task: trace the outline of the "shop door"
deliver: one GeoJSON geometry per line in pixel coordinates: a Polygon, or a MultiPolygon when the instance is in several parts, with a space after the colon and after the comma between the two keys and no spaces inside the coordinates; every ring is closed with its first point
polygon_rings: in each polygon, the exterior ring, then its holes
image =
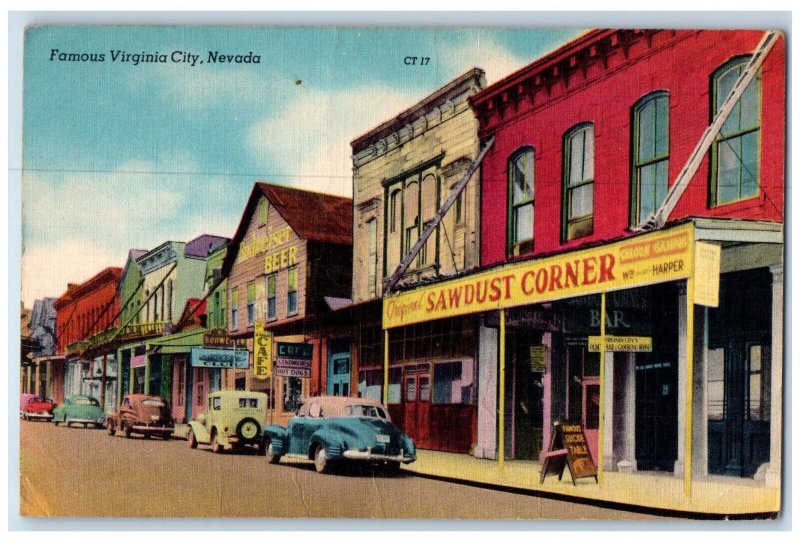
{"type": "Polygon", "coordinates": [[[506,355],[507,363],[506,373],[507,379],[506,397],[511,406],[507,411],[506,415],[512,418],[506,422],[514,429],[507,434],[506,449],[507,457],[520,460],[537,460],[542,447],[543,397],[542,373],[531,369],[531,347],[541,342],[541,334],[517,331],[508,334],[506,355]]]}
{"type": "Polygon", "coordinates": [[[412,438],[418,447],[424,448],[429,446],[430,389],[430,373],[412,373],[404,376],[404,432],[412,438]]]}
{"type": "Polygon", "coordinates": [[[337,396],[350,396],[351,368],[350,340],[344,339],[335,339],[330,341],[327,365],[327,394],[337,396]]]}
{"type": "Polygon", "coordinates": [[[769,419],[770,397],[770,352],[767,340],[757,341],[730,340],[725,348],[712,350],[709,356],[709,473],[752,478],[760,465],[769,459],[770,426],[769,419]]]}
{"type": "Polygon", "coordinates": [[[600,393],[600,387],[599,378],[584,378],[583,382],[581,423],[583,427],[592,458],[595,464],[598,464],[598,447],[599,425],[600,393]]]}
{"type": "Polygon", "coordinates": [[[651,354],[638,354],[636,368],[636,430],[635,445],[638,470],[673,471],[677,453],[677,371],[673,363],[660,361],[660,358],[651,354]]]}

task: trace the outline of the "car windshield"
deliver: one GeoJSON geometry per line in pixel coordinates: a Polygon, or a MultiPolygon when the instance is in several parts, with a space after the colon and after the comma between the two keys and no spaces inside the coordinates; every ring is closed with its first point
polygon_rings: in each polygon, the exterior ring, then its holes
{"type": "Polygon", "coordinates": [[[143,405],[151,407],[162,407],[166,406],[164,402],[160,398],[156,398],[150,397],[152,398],[145,399],[142,403],[143,405]]]}
{"type": "Polygon", "coordinates": [[[82,405],[99,406],[99,402],[96,399],[92,398],[88,398],[83,397],[75,399],[74,403],[77,405],[82,405]]]}
{"type": "Polygon", "coordinates": [[[345,414],[348,416],[372,417],[386,419],[387,417],[383,409],[372,405],[349,405],[345,407],[345,414]]]}

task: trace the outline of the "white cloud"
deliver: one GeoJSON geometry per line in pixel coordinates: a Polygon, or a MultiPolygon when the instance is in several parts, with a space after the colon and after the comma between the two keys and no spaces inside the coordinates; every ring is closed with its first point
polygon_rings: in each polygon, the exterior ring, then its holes
{"type": "Polygon", "coordinates": [[[94,243],[79,235],[62,239],[60,243],[48,244],[36,244],[31,246],[23,241],[22,274],[21,272],[22,294],[21,298],[26,306],[31,307],[36,298],[60,296],[67,289],[67,283],[82,283],[109,266],[124,266],[127,255],[107,246],[94,243]]]}
{"type": "Polygon", "coordinates": [[[260,158],[267,171],[277,170],[298,176],[296,184],[313,182],[316,190],[349,196],[352,192],[352,169],[350,141],[373,127],[394,116],[420,99],[424,94],[376,84],[343,90],[323,91],[307,87],[274,116],[264,117],[251,127],[248,140],[251,150],[260,158]]]}
{"type": "Polygon", "coordinates": [[[487,82],[491,84],[509,75],[529,63],[530,61],[517,56],[501,45],[483,36],[483,39],[470,40],[456,45],[442,48],[438,53],[439,62],[450,69],[453,77],[465,72],[472,67],[481,67],[486,73],[487,82]]]}

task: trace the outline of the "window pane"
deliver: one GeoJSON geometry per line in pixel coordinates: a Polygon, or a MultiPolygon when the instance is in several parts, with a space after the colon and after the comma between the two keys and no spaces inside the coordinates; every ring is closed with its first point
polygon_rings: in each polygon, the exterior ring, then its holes
{"type": "Polygon", "coordinates": [[[515,217],[515,242],[516,244],[533,239],[533,203],[514,209],[515,217]]]}
{"type": "Polygon", "coordinates": [[[760,74],[752,80],[740,99],[741,108],[740,129],[745,130],[754,128],[760,125],[759,97],[760,95],[760,74]]]}
{"type": "Polygon", "coordinates": [[[419,389],[420,401],[430,401],[430,380],[428,376],[419,376],[419,389]]]}
{"type": "Polygon", "coordinates": [[[668,155],[669,151],[669,105],[667,96],[661,96],[656,99],[656,131],[655,156],[659,157],[668,155]]]}
{"type": "Polygon", "coordinates": [[[708,351],[707,383],[708,381],[708,420],[721,420],[724,416],[724,349],[714,349],[708,351]]]}
{"type": "Polygon", "coordinates": [[[587,184],[571,190],[571,205],[569,218],[572,219],[591,215],[593,207],[593,184],[587,184]]]}
{"type": "Polygon", "coordinates": [[[656,194],[655,207],[659,207],[665,200],[668,190],[668,160],[663,160],[656,163],[656,194]]]}
{"type": "Polygon", "coordinates": [[[410,182],[406,187],[404,197],[404,218],[405,226],[408,227],[413,224],[416,224],[419,210],[419,183],[415,182],[410,182]]]}
{"type": "Polygon", "coordinates": [[[276,292],[276,279],[275,275],[272,275],[267,278],[267,284],[268,296],[273,297],[275,296],[276,292]]]}
{"type": "Polygon", "coordinates": [[[640,222],[649,217],[655,210],[654,204],[655,198],[655,184],[656,164],[650,164],[650,165],[639,168],[639,181],[640,185],[639,202],[640,207],[639,218],[640,222]]]}
{"type": "Polygon", "coordinates": [[[410,378],[406,380],[406,401],[416,401],[416,378],[410,378]]]}
{"type": "Polygon", "coordinates": [[[594,180],[594,146],[593,127],[589,126],[584,130],[585,136],[584,149],[583,180],[594,180]]]}
{"type": "Polygon", "coordinates": [[[741,149],[737,148],[733,147],[740,147],[740,139],[736,138],[722,141],[718,145],[719,156],[718,161],[718,170],[717,203],[723,203],[733,201],[739,198],[739,160],[737,156],[741,149]]]}
{"type": "Polygon", "coordinates": [[[741,139],[741,157],[743,166],[741,174],[741,198],[756,196],[758,192],[758,145],[759,131],[744,134],[741,139]]]}
{"type": "Polygon", "coordinates": [[[750,374],[749,383],[749,398],[748,419],[753,420],[760,420],[761,416],[761,392],[762,388],[761,373],[750,374]]]}
{"type": "Polygon", "coordinates": [[[534,188],[533,184],[534,174],[534,170],[533,151],[527,151],[517,157],[512,162],[511,174],[512,194],[512,204],[518,204],[532,199],[534,195],[534,188]]]}
{"type": "Polygon", "coordinates": [[[432,219],[438,207],[437,196],[437,188],[436,177],[433,175],[426,175],[422,183],[422,198],[421,202],[422,208],[422,219],[426,222],[432,219]]]}
{"type": "Polygon", "coordinates": [[[288,269],[288,288],[291,292],[291,290],[296,290],[297,286],[297,267],[288,269]]]}
{"type": "Polygon", "coordinates": [[[583,143],[584,139],[583,134],[585,132],[581,131],[572,136],[569,146],[570,153],[569,162],[570,167],[569,178],[569,185],[579,184],[583,179],[584,147],[583,143]]]}
{"type": "Polygon", "coordinates": [[[640,109],[639,116],[639,124],[638,128],[639,144],[638,155],[640,163],[654,158],[655,138],[655,118],[656,100],[650,100],[640,109]]]}

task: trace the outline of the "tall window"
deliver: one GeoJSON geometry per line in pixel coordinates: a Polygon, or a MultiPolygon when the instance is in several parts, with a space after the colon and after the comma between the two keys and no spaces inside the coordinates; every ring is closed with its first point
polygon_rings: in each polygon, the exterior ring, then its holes
{"type": "Polygon", "coordinates": [[[231,316],[230,321],[231,329],[235,330],[238,329],[238,288],[232,288],[230,298],[231,316]]]}
{"type": "Polygon", "coordinates": [[[251,281],[247,283],[247,319],[248,325],[252,325],[255,320],[255,282],[251,281]]]}
{"type": "Polygon", "coordinates": [[[276,280],[277,276],[274,274],[270,274],[272,275],[267,276],[267,318],[272,319],[276,318],[277,314],[276,305],[276,280]]]}
{"type": "Polygon", "coordinates": [[[534,149],[526,148],[514,153],[508,163],[508,201],[507,250],[509,256],[517,256],[533,250],[534,204],[534,149]]]}
{"type": "Polygon", "coordinates": [[[374,217],[367,222],[368,246],[368,260],[366,264],[367,268],[368,291],[371,296],[376,296],[377,294],[376,280],[377,268],[377,220],[374,217]]]}
{"type": "Polygon", "coordinates": [[[153,299],[153,315],[154,321],[159,321],[158,303],[159,301],[159,290],[157,289],[154,294],[153,299]]]}
{"type": "Polygon", "coordinates": [[[172,322],[173,316],[173,305],[174,285],[173,280],[169,279],[167,286],[167,311],[168,316],[167,319],[172,322]]]}
{"type": "Polygon", "coordinates": [[[667,92],[657,92],[644,97],[634,106],[633,113],[632,199],[631,225],[640,224],[652,215],[664,201],[668,187],[669,141],[669,100],[667,92]]]}
{"type": "Polygon", "coordinates": [[[593,195],[594,173],[594,136],[592,124],[583,124],[573,129],[566,134],[564,140],[564,177],[563,184],[562,241],[576,239],[591,234],[593,230],[593,195]]]}
{"type": "MultiPolygon", "coordinates": [[[[750,83],[734,107],[712,145],[711,151],[711,205],[719,205],[753,197],[758,194],[760,129],[760,111],[761,77],[759,73],[750,83]]],[[[745,57],[732,60],[724,65],[713,75],[712,90],[714,115],[718,111],[750,58],[745,57]]]]}
{"type": "Polygon", "coordinates": [[[258,204],[258,226],[264,226],[267,224],[268,214],[268,201],[266,198],[262,198],[258,204]]]}
{"type": "MultiPolygon", "coordinates": [[[[388,203],[386,211],[386,232],[387,238],[384,247],[384,273],[390,275],[394,271],[404,255],[408,254],[419,238],[426,225],[430,223],[438,208],[440,196],[439,180],[431,167],[392,182],[387,188],[386,196],[388,203]]],[[[434,232],[427,241],[409,267],[416,268],[422,266],[428,266],[437,262],[438,254],[438,233],[434,232]]]]}
{"type": "Polygon", "coordinates": [[[297,267],[293,266],[288,269],[287,278],[288,285],[287,288],[287,311],[289,315],[296,314],[298,310],[297,293],[297,267]]]}

